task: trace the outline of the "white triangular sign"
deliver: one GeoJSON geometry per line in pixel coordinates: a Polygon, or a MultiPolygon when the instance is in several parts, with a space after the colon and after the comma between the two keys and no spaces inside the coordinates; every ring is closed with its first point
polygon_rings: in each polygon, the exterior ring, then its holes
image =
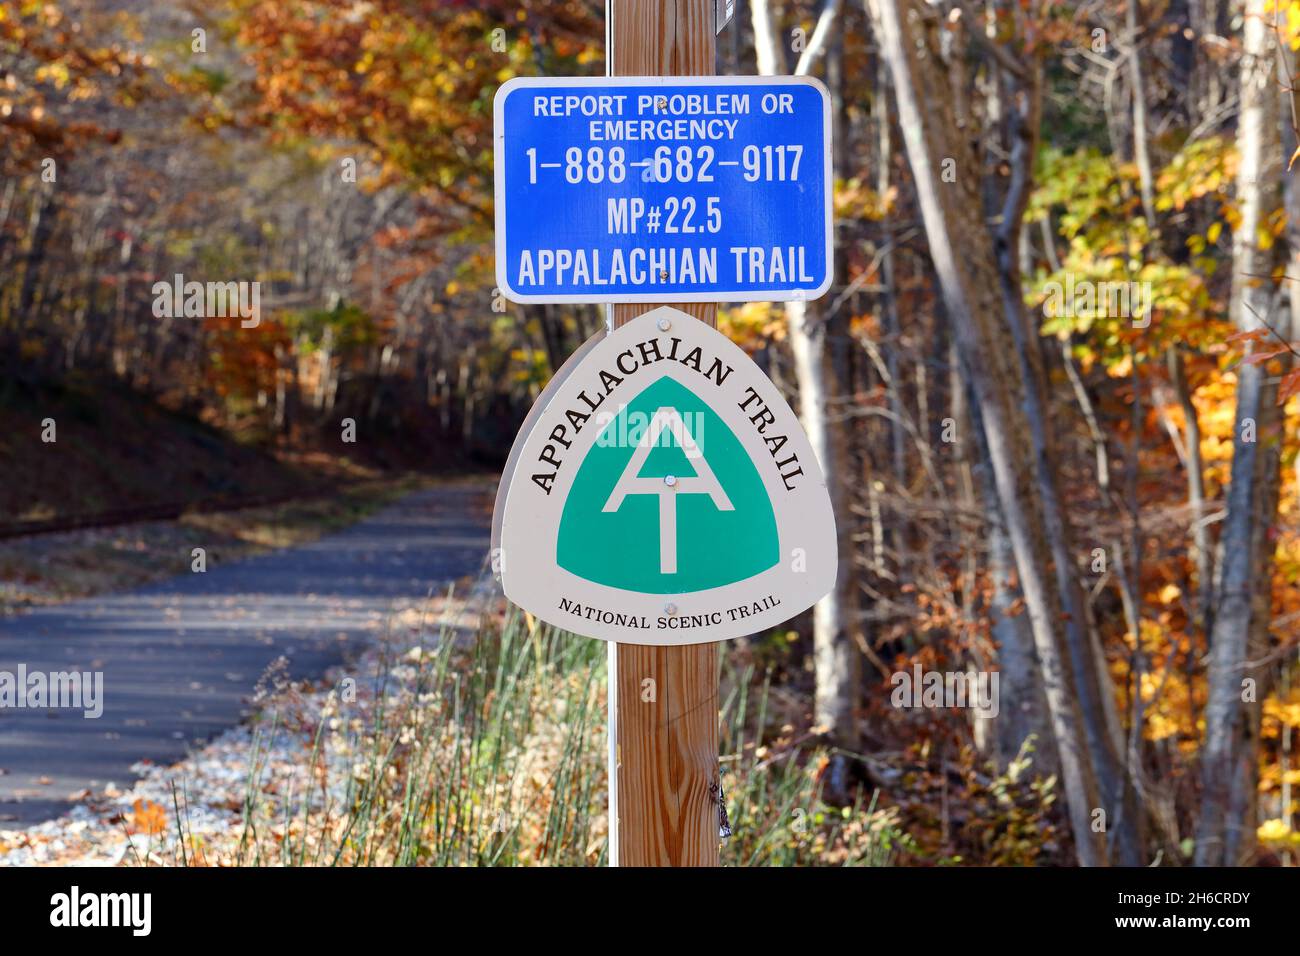
{"type": "Polygon", "coordinates": [[[494,560],[508,598],[548,623],[591,637],[635,644],[682,644],[708,642],[756,633],[780,624],[806,609],[834,586],[837,570],[836,536],[830,502],[820,467],[794,413],[754,361],[725,336],[682,311],[663,306],[587,343],[557,374],[530,413],[516,441],[499,490],[494,521],[494,560]]]}

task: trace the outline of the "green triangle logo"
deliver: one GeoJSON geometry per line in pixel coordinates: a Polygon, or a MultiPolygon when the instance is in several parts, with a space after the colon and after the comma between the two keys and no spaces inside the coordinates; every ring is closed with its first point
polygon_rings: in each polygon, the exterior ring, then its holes
{"type": "Polygon", "coordinates": [[[602,585],[644,593],[689,593],[743,581],[778,564],[780,553],[775,514],[761,477],[743,445],[722,419],[706,402],[677,380],[666,375],[644,389],[608,423],[581,463],[563,508],[557,539],[557,564],[577,576],[602,585]]]}

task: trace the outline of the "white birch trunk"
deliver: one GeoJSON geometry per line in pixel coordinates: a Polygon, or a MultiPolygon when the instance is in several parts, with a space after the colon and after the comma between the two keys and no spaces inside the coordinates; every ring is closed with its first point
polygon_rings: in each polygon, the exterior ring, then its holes
{"type": "MultiPolygon", "coordinates": [[[[1271,604],[1272,545],[1267,533],[1275,517],[1279,475],[1277,453],[1279,416],[1275,386],[1263,366],[1243,363],[1237,366],[1237,404],[1228,510],[1222,534],[1223,563],[1212,631],[1205,741],[1202,758],[1204,787],[1194,855],[1198,865],[1237,865],[1251,861],[1255,846],[1260,708],[1265,691],[1263,669],[1251,670],[1246,663],[1265,649],[1271,604]]],[[[1230,317],[1238,331],[1262,329],[1265,323],[1286,334],[1287,326],[1273,282],[1266,278],[1273,272],[1276,250],[1259,248],[1258,234],[1280,205],[1281,151],[1274,35],[1268,0],[1247,0],[1244,11],[1241,98],[1237,132],[1239,164],[1236,199],[1241,220],[1234,234],[1230,317]]]]}

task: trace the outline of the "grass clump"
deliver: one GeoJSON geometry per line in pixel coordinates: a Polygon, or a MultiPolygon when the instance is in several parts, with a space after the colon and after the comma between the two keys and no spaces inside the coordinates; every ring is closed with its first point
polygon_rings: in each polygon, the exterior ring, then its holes
{"type": "MultiPolygon", "coordinates": [[[[326,689],[281,691],[267,701],[254,737],[238,831],[224,848],[208,839],[199,853],[185,836],[183,807],[175,813],[186,862],[233,865],[496,866],[598,866],[608,864],[605,644],[554,629],[514,609],[476,615],[462,611],[388,639],[357,670],[326,689]],[[284,763],[285,740],[296,741],[297,757],[284,763]]],[[[851,806],[833,807],[822,800],[820,773],[828,755],[789,736],[789,727],[768,727],[769,682],[755,679],[754,669],[725,668],[721,772],[734,836],[722,845],[723,865],[886,865],[910,846],[893,810],[881,810],[865,792],[851,806]]]]}

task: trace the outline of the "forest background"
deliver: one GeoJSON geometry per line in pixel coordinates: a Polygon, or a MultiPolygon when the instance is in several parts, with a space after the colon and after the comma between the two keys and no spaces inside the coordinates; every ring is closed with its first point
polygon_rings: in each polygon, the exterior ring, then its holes
{"type": "MultiPolygon", "coordinates": [[[[1295,179],[1300,3],[1277,0],[866,0],[739,0],[735,22],[717,38],[719,74],[815,74],[831,89],[835,127],[836,283],[821,301],[724,308],[721,320],[799,409],[833,487],[845,573],[835,595],[788,629],[733,648],[775,695],[764,746],[801,752],[827,813],[873,793],[907,835],[907,859],[924,863],[1289,863],[1299,854],[1294,739],[1300,725],[1299,298],[1300,196],[1295,179]],[[999,674],[998,717],[961,707],[899,707],[893,690],[919,672],[999,674]]],[[[217,0],[208,4],[2,0],[0,29],[0,521],[42,518],[172,496],[290,489],[337,456],[382,469],[498,468],[528,406],[563,360],[603,323],[594,306],[515,306],[493,288],[491,102],[497,86],[515,75],[602,75],[603,4],[589,0],[217,0]],[[158,314],[156,282],[259,283],[260,315],[158,314]],[[71,447],[56,466],[40,450],[42,420],[92,420],[104,440],[71,447]],[[165,469],[144,448],[182,430],[165,469]]]]}

